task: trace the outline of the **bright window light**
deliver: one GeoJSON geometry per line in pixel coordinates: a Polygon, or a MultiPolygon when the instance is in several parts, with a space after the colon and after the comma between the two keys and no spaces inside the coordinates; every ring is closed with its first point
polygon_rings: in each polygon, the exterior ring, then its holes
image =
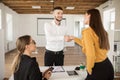
{"type": "Polygon", "coordinates": [[[13,36],[13,29],[12,16],[11,14],[6,14],[6,18],[7,26],[7,39],[8,41],[12,41],[13,39],[12,40],[13,36]]]}
{"type": "Polygon", "coordinates": [[[115,26],[115,9],[113,8],[114,9],[107,10],[103,12],[103,18],[104,16],[103,22],[104,20],[104,26],[106,30],[110,30],[108,29],[113,30],[114,30],[115,26]]]}

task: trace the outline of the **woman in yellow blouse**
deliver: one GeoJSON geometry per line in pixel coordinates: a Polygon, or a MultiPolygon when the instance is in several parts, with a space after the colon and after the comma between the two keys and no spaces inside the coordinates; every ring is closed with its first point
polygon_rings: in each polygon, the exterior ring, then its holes
{"type": "Polygon", "coordinates": [[[89,25],[89,27],[83,30],[82,33],[82,37],[81,39],[74,37],[71,36],[71,39],[74,39],[75,42],[81,46],[82,46],[82,50],[84,54],[85,52],[86,58],[86,67],[88,74],[86,78],[86,80],[113,80],[114,78],[114,74],[113,67],[111,63],[107,57],[108,50],[110,49],[108,37],[108,35],[103,26],[101,19],[100,12],[96,9],[91,9],[87,11],[85,15],[85,24],[89,25]]]}

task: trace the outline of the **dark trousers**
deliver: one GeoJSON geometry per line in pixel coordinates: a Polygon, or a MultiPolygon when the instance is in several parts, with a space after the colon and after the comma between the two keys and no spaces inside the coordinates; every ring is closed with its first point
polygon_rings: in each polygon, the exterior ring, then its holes
{"type": "Polygon", "coordinates": [[[64,57],[63,50],[61,51],[53,52],[55,51],[46,50],[44,58],[44,60],[45,64],[44,62],[45,66],[63,66],[64,61],[64,57]]]}
{"type": "Polygon", "coordinates": [[[86,79],[84,80],[113,80],[114,78],[114,72],[113,67],[111,63],[108,58],[102,62],[98,63],[95,63],[94,68],[92,70],[92,74],[90,75],[88,74],[86,79]]]}

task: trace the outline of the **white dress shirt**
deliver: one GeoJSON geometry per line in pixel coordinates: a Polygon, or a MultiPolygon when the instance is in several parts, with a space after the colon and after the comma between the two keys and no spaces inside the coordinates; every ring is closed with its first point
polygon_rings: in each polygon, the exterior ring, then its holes
{"type": "Polygon", "coordinates": [[[66,26],[61,25],[57,25],[55,22],[55,21],[50,22],[52,23],[45,23],[44,30],[45,30],[46,42],[46,48],[47,50],[56,51],[60,51],[64,49],[64,35],[67,35],[67,30],[66,26]]]}

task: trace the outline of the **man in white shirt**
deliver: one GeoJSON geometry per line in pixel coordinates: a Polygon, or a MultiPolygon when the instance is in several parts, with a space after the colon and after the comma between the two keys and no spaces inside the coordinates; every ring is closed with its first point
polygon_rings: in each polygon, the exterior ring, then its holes
{"type": "Polygon", "coordinates": [[[67,31],[67,28],[61,24],[61,21],[63,17],[63,9],[60,7],[55,7],[53,10],[54,20],[50,23],[45,23],[45,27],[44,27],[46,39],[46,50],[44,59],[45,65],[46,66],[54,66],[52,65],[57,66],[62,66],[64,63],[64,53],[63,55],[64,43],[65,41],[69,42],[69,36],[66,35],[67,31]]]}

